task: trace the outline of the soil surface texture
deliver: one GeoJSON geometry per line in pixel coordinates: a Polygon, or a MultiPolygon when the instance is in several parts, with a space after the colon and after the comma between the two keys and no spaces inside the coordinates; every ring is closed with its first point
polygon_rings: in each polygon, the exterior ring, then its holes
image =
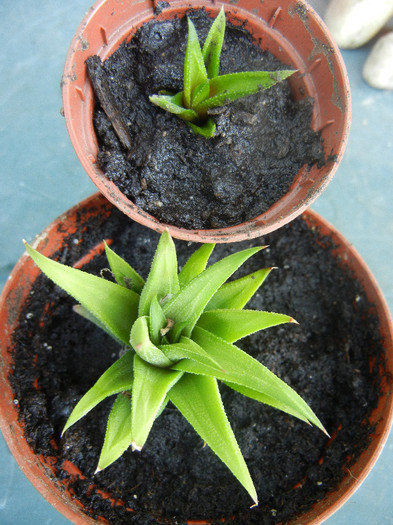
{"type": "MultiPolygon", "coordinates": [[[[246,338],[238,344],[287,382],[310,404],[332,437],[328,439],[321,431],[276,410],[248,399],[221,385],[224,405],[256,486],[260,505],[250,509],[252,502],[243,488],[173,406],[169,405],[154,425],[145,447],[140,453],[128,451],[110,467],[94,476],[104,436],[106,420],[113,400],[102,403],[61,437],[61,431],[74,405],[99,377],[119,356],[120,347],[105,334],[72,311],[74,301],[44,277],[38,277],[20,320],[20,329],[15,335],[14,372],[10,377],[28,442],[35,452],[49,458],[57,473],[57,477],[86,508],[91,517],[103,516],[112,524],[186,524],[188,519],[210,519],[211,523],[246,524],[272,524],[286,521],[304,511],[336,486],[371,439],[372,429],[368,423],[368,417],[379,396],[378,369],[383,351],[376,320],[368,314],[369,307],[361,287],[339,266],[332,255],[330,241],[309,229],[302,218],[258,241],[270,246],[246,262],[242,274],[270,266],[276,267],[250,304],[251,308],[291,314],[300,323],[275,327],[246,338]],[[81,475],[69,475],[68,462],[74,463],[81,475]]],[[[66,246],[56,256],[67,264],[73,264],[103,239],[113,239],[112,248],[146,277],[159,235],[131,222],[114,209],[108,220],[99,218],[84,226],[84,231],[70,235],[66,246]]],[[[244,247],[259,244],[254,242],[216,246],[211,261],[244,247]]],[[[104,256],[98,256],[84,268],[98,275],[107,265],[104,256]]],[[[197,246],[177,241],[180,266],[197,246]]]]}
{"type": "MultiPolygon", "coordinates": [[[[249,220],[266,211],[287,192],[301,166],[325,163],[321,135],[311,130],[312,100],[293,101],[288,80],[257,94],[243,98],[215,111],[216,136],[208,140],[196,134],[179,118],[153,105],[147,98],[163,89],[175,93],[183,90],[183,67],[187,36],[186,18],[163,22],[152,21],[141,27],[129,43],[125,43],[96,70],[99,75],[104,74],[113,101],[129,136],[128,147],[122,146],[106,114],[97,102],[94,114],[94,123],[99,144],[98,163],[106,174],[131,201],[163,222],[191,229],[206,229],[230,226],[249,220]]],[[[260,49],[245,30],[227,24],[219,74],[253,70],[289,69],[270,54],[260,49]]],[[[202,44],[212,21],[203,10],[190,13],[202,44]]]]}

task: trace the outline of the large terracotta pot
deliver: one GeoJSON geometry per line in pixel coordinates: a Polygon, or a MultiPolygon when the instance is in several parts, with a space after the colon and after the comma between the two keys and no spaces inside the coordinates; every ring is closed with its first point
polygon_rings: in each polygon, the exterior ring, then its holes
{"type": "MultiPolygon", "coordinates": [[[[18,420],[18,405],[11,387],[9,378],[13,371],[13,337],[21,320],[20,314],[33,284],[40,272],[31,259],[25,253],[18,262],[6,284],[0,299],[0,339],[1,343],[0,396],[0,426],[10,449],[25,475],[51,504],[76,524],[87,524],[95,522],[84,513],[78,500],[73,493],[66,478],[58,478],[54,460],[35,454],[26,441],[23,426],[18,420]]],[[[336,490],[329,493],[306,513],[291,522],[293,524],[321,523],[341,506],[354,492],[367,476],[378,457],[386,440],[392,423],[393,411],[393,403],[390,378],[393,374],[393,332],[392,323],[387,306],[375,280],[356,251],[334,228],[313,212],[307,211],[303,216],[310,227],[331,238],[336,246],[336,253],[338,264],[348,267],[364,289],[369,302],[373,305],[371,314],[378,317],[385,353],[381,367],[381,391],[377,407],[373,411],[370,417],[370,423],[375,426],[373,438],[368,447],[351,467],[336,490]]],[[[100,227],[111,214],[113,207],[100,195],[96,194],[76,206],[57,219],[37,237],[34,246],[41,252],[50,257],[64,246],[64,241],[72,233],[83,231],[86,224],[94,224],[94,229],[99,231],[100,227]]],[[[81,238],[79,243],[81,256],[78,267],[102,249],[102,244],[93,249],[86,247],[86,239],[81,238]]],[[[75,466],[65,461],[61,468],[69,473],[71,479],[84,479],[83,475],[75,466]]],[[[110,499],[113,505],[125,505],[120,500],[110,499]]],[[[100,496],[110,498],[110,495],[102,492],[100,496]]]]}
{"type": "Polygon", "coordinates": [[[130,201],[113,183],[108,180],[96,162],[98,147],[92,120],[94,98],[90,82],[87,76],[85,61],[89,56],[97,54],[104,60],[114,52],[125,39],[131,39],[134,32],[144,23],[156,16],[158,21],[184,15],[186,9],[203,7],[214,17],[224,4],[228,20],[237,25],[244,24],[256,40],[261,39],[261,46],[283,62],[298,70],[291,78],[290,82],[295,100],[311,96],[314,100],[312,128],[321,132],[325,157],[336,159],[319,169],[315,164],[310,170],[306,165],[300,169],[288,193],[263,214],[242,224],[225,228],[205,230],[190,230],[168,226],[173,237],[200,242],[231,242],[257,237],[272,231],[289,222],[299,215],[319,196],[333,176],[342,158],[348,137],[351,111],[348,79],[340,53],[324,24],[315,12],[302,0],[271,0],[263,2],[256,0],[223,1],[218,3],[201,0],[172,0],[169,6],[161,9],[161,4],[150,0],[119,2],[115,0],[99,0],[88,12],[76,32],[68,52],[62,82],[64,116],[72,143],[84,168],[101,193],[130,218],[159,232],[168,227],[130,201]]]}

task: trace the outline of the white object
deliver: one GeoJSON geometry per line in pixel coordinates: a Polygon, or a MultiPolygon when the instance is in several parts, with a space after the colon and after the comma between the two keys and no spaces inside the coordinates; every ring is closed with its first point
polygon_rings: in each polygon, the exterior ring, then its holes
{"type": "Polygon", "coordinates": [[[373,87],[381,89],[392,90],[393,88],[393,32],[391,32],[379,38],[372,49],[364,65],[363,72],[363,77],[367,83],[373,87]]]}
{"type": "Polygon", "coordinates": [[[327,9],[325,14],[324,19],[332,35],[339,47],[346,49],[350,49],[359,47],[368,42],[386,23],[393,15],[393,0],[332,0],[327,9]]]}

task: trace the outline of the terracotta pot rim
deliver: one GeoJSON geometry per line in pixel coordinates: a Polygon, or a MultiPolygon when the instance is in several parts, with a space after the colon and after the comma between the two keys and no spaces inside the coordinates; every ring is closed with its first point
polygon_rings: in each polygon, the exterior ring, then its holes
{"type": "MultiPolygon", "coordinates": [[[[68,52],[64,69],[62,93],[65,120],[72,144],[85,170],[101,193],[124,213],[134,220],[158,232],[168,228],[173,237],[189,241],[222,243],[239,241],[254,238],[270,232],[293,220],[315,201],[333,177],[342,158],[348,139],[351,111],[349,82],[342,57],[327,28],[315,11],[303,0],[271,0],[271,18],[267,21],[242,6],[254,0],[241,0],[235,5],[228,0],[212,3],[206,0],[172,0],[164,13],[173,13],[176,9],[183,10],[204,7],[218,12],[222,5],[226,7],[227,13],[237,17],[243,17],[251,24],[260,23],[260,31],[274,36],[281,47],[286,45],[289,53],[295,54],[298,61],[294,66],[299,69],[308,94],[318,97],[313,76],[322,62],[327,64],[326,69],[333,79],[333,89],[326,97],[338,98],[329,105],[329,112],[324,106],[324,114],[318,116],[317,130],[321,129],[335,145],[336,160],[330,163],[322,176],[314,166],[310,176],[308,167],[301,168],[288,193],[268,210],[257,217],[240,224],[223,228],[191,230],[163,223],[137,206],[112,183],[96,165],[97,145],[92,122],[80,124],[93,110],[92,91],[83,66],[78,62],[97,52],[103,59],[112,52],[115,40],[122,41],[130,30],[129,25],[119,23],[118,30],[108,31],[102,36],[104,21],[96,32],[101,40],[92,47],[90,40],[84,38],[93,23],[100,23],[100,12],[104,9],[109,0],[98,0],[83,19],[76,32],[68,52]],[[291,7],[294,16],[295,8],[305,10],[307,19],[304,31],[311,31],[308,25],[312,20],[314,32],[320,31],[330,54],[321,55],[321,49],[314,47],[306,61],[291,42],[277,30],[284,3],[284,9],[291,7]],[[78,107],[84,104],[90,105],[89,109],[78,107]],[[338,124],[330,115],[334,111],[338,124]],[[81,75],[74,72],[79,66],[81,75]],[[81,41],[88,49],[81,48],[81,41]],[[341,103],[342,110],[336,110],[341,103]],[[334,127],[335,131],[325,130],[334,127]]],[[[136,26],[152,15],[157,2],[142,0],[140,4],[140,13],[134,15],[136,26]]],[[[322,95],[317,109],[320,113],[320,104],[327,104],[322,95]]],[[[326,158],[332,151],[325,151],[326,158]]],[[[323,79],[323,86],[329,83],[323,79]]]]}
{"type": "MultiPolygon", "coordinates": [[[[76,502],[63,499],[61,488],[53,490],[49,476],[49,468],[40,462],[40,458],[32,452],[23,437],[23,430],[18,422],[18,411],[13,402],[14,398],[8,379],[9,367],[11,363],[11,355],[7,347],[2,346],[11,339],[12,331],[17,324],[17,312],[12,306],[18,305],[23,299],[22,294],[12,292],[14,281],[21,285],[30,283],[25,267],[33,268],[34,281],[39,271],[24,253],[10,275],[0,298],[0,339],[2,343],[0,378],[0,426],[9,447],[20,467],[27,477],[42,495],[58,510],[76,524],[95,523],[90,517],[82,515],[76,502]],[[5,324],[9,313],[14,315],[9,325],[5,324]]],[[[390,390],[385,396],[381,396],[377,423],[376,439],[353,466],[354,476],[348,475],[336,491],[327,495],[329,506],[318,513],[314,508],[290,523],[321,523],[343,505],[362,483],[377,460],[387,439],[393,419],[393,398],[390,390]],[[364,465],[357,470],[357,465],[362,457],[364,465]]],[[[315,227],[321,231],[323,235],[329,234],[337,245],[344,248],[340,256],[343,264],[353,269],[356,278],[361,282],[369,301],[375,305],[385,340],[386,362],[389,371],[393,372],[393,324],[387,304],[375,279],[359,254],[337,230],[315,212],[310,210],[302,215],[311,228],[315,227]],[[365,272],[362,278],[358,276],[361,270],[365,272]]],[[[100,213],[112,206],[99,194],[94,194],[69,210],[54,221],[35,239],[34,246],[50,255],[60,247],[64,229],[58,228],[66,223],[74,224],[81,208],[100,209],[100,213]],[[52,232],[60,239],[49,242],[52,232]]]]}
{"type": "MultiPolygon", "coordinates": [[[[355,276],[364,288],[368,300],[375,305],[375,309],[380,323],[380,330],[386,334],[384,338],[386,358],[386,363],[390,362],[391,375],[393,371],[393,322],[391,313],[385,298],[377,281],[363,258],[353,245],[349,242],[341,232],[314,210],[309,209],[301,215],[311,227],[316,226],[319,231],[329,235],[335,244],[346,247],[347,253],[342,263],[353,271],[355,276]],[[362,279],[358,277],[361,271],[362,279]]],[[[386,418],[381,430],[375,431],[374,436],[378,436],[378,444],[374,442],[369,446],[373,448],[370,455],[370,450],[364,451],[362,455],[368,452],[369,456],[364,466],[355,475],[348,471],[347,477],[349,481],[347,488],[343,491],[338,488],[335,502],[328,508],[316,516],[311,524],[316,525],[322,523],[331,516],[349,500],[362,484],[376,463],[387,441],[393,424],[393,397],[390,386],[390,391],[385,402],[386,418]]],[[[303,521],[305,517],[313,514],[313,508],[298,519],[290,523],[294,525],[302,525],[310,521],[303,521]]],[[[355,464],[359,462],[360,457],[355,464]]]]}

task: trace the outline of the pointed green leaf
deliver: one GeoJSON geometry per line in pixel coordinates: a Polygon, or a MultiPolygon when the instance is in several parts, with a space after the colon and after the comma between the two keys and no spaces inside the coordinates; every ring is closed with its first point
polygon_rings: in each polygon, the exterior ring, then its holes
{"type": "Polygon", "coordinates": [[[221,52],[224,38],[226,21],[225,16],[224,8],[222,7],[218,15],[214,21],[210,29],[204,44],[202,51],[203,56],[209,79],[218,76],[221,52]]]}
{"type": "Polygon", "coordinates": [[[97,405],[106,398],[117,393],[131,389],[133,381],[133,372],[134,352],[130,350],[109,368],[101,376],[94,385],[81,399],[74,408],[64,428],[62,433],[84,416],[97,405]]]}
{"type": "Polygon", "coordinates": [[[208,260],[214,248],[215,244],[202,244],[189,258],[178,275],[180,287],[183,288],[187,284],[195,277],[205,270],[208,260]]]}
{"type": "Polygon", "coordinates": [[[193,340],[203,348],[210,355],[220,363],[223,369],[219,370],[187,359],[172,365],[172,369],[198,374],[205,374],[226,382],[237,384],[256,391],[273,399],[283,407],[288,407],[284,410],[292,414],[298,413],[301,419],[305,418],[319,428],[324,431],[322,424],[312,410],[302,398],[288,385],[255,359],[234,345],[227,342],[196,326],[193,332],[193,340]]]}
{"type": "Polygon", "coordinates": [[[222,309],[220,310],[212,310],[202,313],[196,325],[231,343],[258,331],[281,324],[294,322],[293,318],[286,315],[271,312],[248,310],[239,310],[235,309],[227,310],[222,309]]]}
{"type": "MultiPolygon", "coordinates": [[[[222,368],[219,370],[215,367],[207,365],[194,358],[193,360],[189,359],[185,359],[173,365],[171,369],[182,371],[186,373],[215,378],[221,381],[234,390],[248,397],[278,409],[303,421],[310,425],[310,419],[305,415],[303,411],[292,405],[282,402],[276,398],[238,383],[226,380],[230,378],[239,381],[239,377],[232,375],[232,372],[222,368]]],[[[322,425],[316,425],[326,433],[322,425]]]]}
{"type": "Polygon", "coordinates": [[[169,391],[180,378],[183,374],[180,372],[158,368],[147,363],[135,354],[134,363],[134,380],[132,392],[131,427],[132,446],[133,450],[141,450],[144,445],[155,419],[163,404],[169,391]]]}
{"type": "Polygon", "coordinates": [[[238,279],[224,284],[220,287],[206,306],[205,310],[222,309],[242,309],[256,292],[263,283],[273,268],[265,268],[267,269],[262,269],[238,279]]]}
{"type": "Polygon", "coordinates": [[[73,308],[74,312],[88,320],[105,332],[114,339],[120,344],[124,344],[124,342],[116,337],[118,336],[112,332],[102,323],[96,318],[85,308],[82,305],[78,304],[73,306],[73,308]]]}
{"type": "Polygon", "coordinates": [[[189,338],[182,337],[178,343],[167,345],[160,345],[159,348],[172,362],[175,362],[185,358],[197,361],[210,366],[221,368],[220,364],[215,360],[202,348],[189,338]]]}
{"type": "Polygon", "coordinates": [[[177,343],[180,339],[183,333],[186,329],[188,324],[187,321],[180,322],[176,323],[175,323],[172,329],[168,334],[167,340],[166,341],[162,340],[162,344],[177,343]]]}
{"type": "Polygon", "coordinates": [[[257,505],[257,494],[249,472],[226,415],[216,381],[212,378],[200,376],[194,376],[186,374],[172,388],[169,393],[169,398],[207,444],[227,466],[248,492],[257,505]]]}
{"type": "Polygon", "coordinates": [[[183,288],[169,301],[164,305],[163,309],[166,316],[174,320],[175,324],[180,323],[187,322],[187,326],[183,331],[184,336],[189,337],[198,319],[205,307],[219,287],[251,256],[261,250],[257,247],[241,251],[228,256],[212,265],[197,276],[183,288]]]}
{"type": "Polygon", "coordinates": [[[202,83],[195,87],[195,88],[192,94],[192,101],[191,103],[192,107],[195,107],[202,102],[208,98],[210,93],[210,87],[208,79],[207,81],[202,83]]]}
{"type": "Polygon", "coordinates": [[[297,410],[293,410],[289,407],[272,398],[269,396],[243,386],[225,381],[224,383],[229,387],[243,395],[259,402],[260,402],[287,413],[299,419],[308,424],[310,424],[307,418],[297,410]]]}
{"type": "Polygon", "coordinates": [[[74,298],[114,335],[118,339],[128,345],[130,329],[137,316],[137,310],[140,296],[133,291],[117,284],[68,266],[63,265],[44,256],[26,244],[26,250],[43,273],[74,298]]]}
{"type": "Polygon", "coordinates": [[[105,243],[105,250],[106,256],[112,272],[115,278],[116,282],[126,288],[132,289],[134,291],[139,295],[144,285],[144,279],[122,258],[118,255],[105,243]]]}
{"type": "Polygon", "coordinates": [[[149,330],[149,319],[146,315],[138,318],[133,325],[131,330],[130,339],[131,345],[137,354],[146,362],[159,367],[167,367],[171,365],[172,361],[166,357],[164,353],[155,345],[154,345],[150,339],[149,330]]]}
{"type": "Polygon", "coordinates": [[[167,320],[162,309],[162,308],[157,299],[157,297],[154,297],[151,302],[150,306],[149,329],[150,339],[154,345],[158,345],[161,339],[161,335],[160,331],[165,328],[167,324],[167,320]]]}
{"type": "Polygon", "coordinates": [[[166,407],[169,401],[169,397],[167,396],[166,395],[165,399],[157,413],[156,418],[157,420],[161,414],[162,414],[166,407]]]}
{"type": "Polygon", "coordinates": [[[292,75],[295,71],[291,70],[284,70],[280,71],[253,71],[227,74],[216,77],[210,80],[210,97],[194,108],[198,113],[227,103],[251,94],[257,93],[258,91],[267,89],[292,75]]]}
{"type": "MultiPolygon", "coordinates": [[[[185,360],[177,367],[187,372],[195,374],[206,375],[212,377],[218,377],[217,372],[217,368],[225,373],[223,367],[198,345],[192,341],[192,344],[202,351],[196,352],[189,348],[181,344],[177,344],[160,347],[167,356],[175,362],[181,359],[185,360]],[[189,363],[190,360],[196,362],[191,365],[189,363]]],[[[297,410],[293,410],[286,405],[284,405],[275,399],[267,395],[247,387],[226,381],[222,381],[229,387],[248,397],[286,412],[308,423],[308,419],[302,413],[297,410]]],[[[182,337],[182,341],[187,339],[182,337]]],[[[175,364],[172,368],[176,368],[175,364]]]]}
{"type": "Polygon", "coordinates": [[[215,131],[216,127],[215,124],[212,119],[209,118],[204,124],[197,125],[191,122],[187,122],[187,124],[194,132],[195,133],[200,135],[204,137],[205,138],[210,138],[214,136],[215,131]]]}
{"type": "Polygon", "coordinates": [[[190,108],[191,106],[192,95],[194,88],[208,79],[207,74],[203,58],[201,49],[195,27],[191,20],[188,17],[188,35],[186,52],[184,64],[184,83],[183,100],[185,108],[190,108]]]}
{"type": "Polygon", "coordinates": [[[199,117],[198,113],[192,109],[183,108],[182,101],[178,102],[179,97],[177,96],[179,95],[183,96],[183,92],[182,92],[174,96],[168,95],[153,95],[149,97],[150,101],[157,106],[171,113],[176,115],[186,121],[196,121],[199,117]]]}
{"type": "Polygon", "coordinates": [[[151,300],[156,296],[159,301],[166,296],[170,296],[176,293],[179,289],[179,284],[177,270],[177,261],[175,245],[168,231],[164,231],[161,235],[153,260],[150,271],[143,289],[140,296],[138,316],[144,316],[149,314],[151,300]]]}
{"type": "Polygon", "coordinates": [[[111,465],[115,461],[127,450],[131,443],[131,396],[129,392],[118,394],[108,418],[106,433],[103,447],[100,456],[96,473],[111,465]]]}

